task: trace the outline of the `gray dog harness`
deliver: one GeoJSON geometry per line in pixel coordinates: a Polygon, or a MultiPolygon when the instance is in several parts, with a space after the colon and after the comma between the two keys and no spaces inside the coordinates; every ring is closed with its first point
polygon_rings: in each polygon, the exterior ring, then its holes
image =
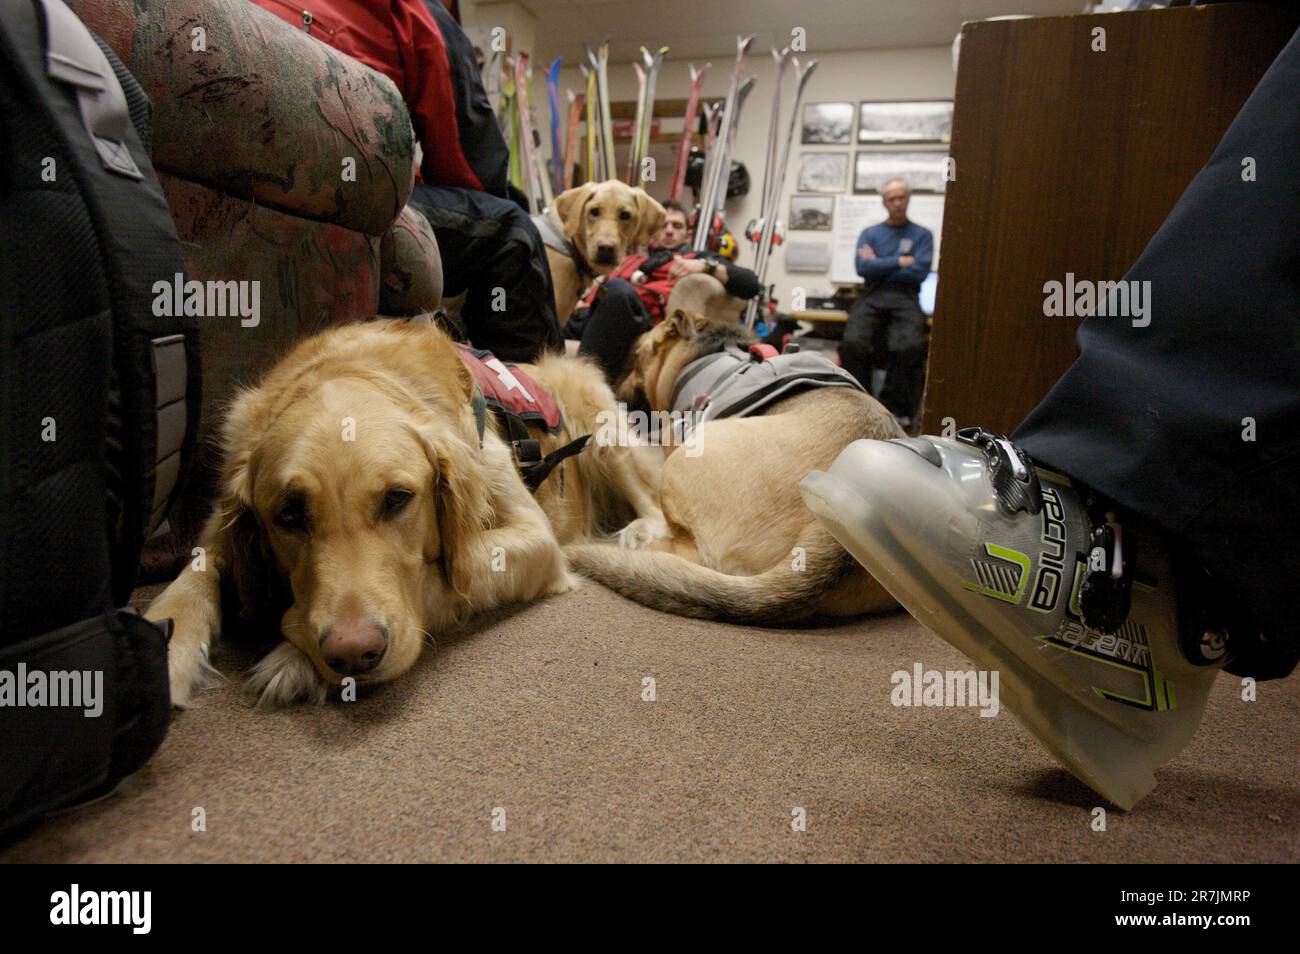
{"type": "Polygon", "coordinates": [[[574,257],[576,250],[575,246],[565,237],[549,213],[531,216],[533,223],[537,228],[545,245],[569,257],[574,257]]]}
{"type": "Polygon", "coordinates": [[[530,216],[539,232],[544,245],[573,260],[580,275],[594,279],[595,273],[587,261],[585,255],[576,244],[567,239],[553,216],[552,212],[530,216]]]}
{"type": "Polygon", "coordinates": [[[776,401],[812,387],[848,387],[867,393],[853,375],[816,352],[788,352],[780,355],[770,345],[751,345],[747,351],[731,348],[704,356],[683,367],[674,386],[670,403],[674,412],[690,416],[696,426],[710,419],[751,415],[759,412],[776,401]]]}

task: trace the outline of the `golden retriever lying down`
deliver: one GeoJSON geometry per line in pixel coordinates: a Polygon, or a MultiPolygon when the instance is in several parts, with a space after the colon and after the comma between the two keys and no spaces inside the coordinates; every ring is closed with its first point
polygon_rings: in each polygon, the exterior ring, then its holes
{"type": "MultiPolygon", "coordinates": [[[[302,342],[254,388],[238,394],[223,426],[222,495],[202,534],[203,553],[149,606],[147,618],[174,620],[169,657],[172,703],[184,707],[215,672],[207,663],[210,638],[222,628],[222,589],[248,625],[266,627],[284,638],[253,667],[247,685],[267,705],[322,699],[348,676],[364,687],[394,679],[414,665],[424,641],[464,621],[477,610],[566,591],[574,586],[560,544],[589,539],[635,516],[620,538],[625,545],[644,546],[667,532],[657,502],[659,450],[589,445],[559,465],[534,496],[529,493],[490,412],[480,448],[471,375],[448,336],[431,323],[383,320],[333,329],[302,342]]],[[[615,410],[615,400],[597,367],[574,357],[549,356],[523,369],[554,396],[564,416],[563,433],[539,436],[544,454],[598,428],[599,414],[615,410]]]]}
{"type": "MultiPolygon", "coordinates": [[[[868,394],[845,388],[813,388],[779,399],[754,416],[707,420],[695,433],[695,454],[689,446],[669,447],[659,494],[671,535],[653,542],[646,552],[632,553],[577,542],[565,549],[573,569],[643,604],[672,613],[758,625],[818,622],[896,609],[897,603],[839,544],[804,505],[797,485],[811,469],[828,469],[843,448],[858,438],[887,439],[904,436],[891,414],[868,394]]],[[[733,318],[721,321],[679,310],[638,339],[632,370],[619,389],[629,405],[643,404],[656,413],[670,410],[677,376],[693,361],[718,351],[751,344],[733,318]]]]}

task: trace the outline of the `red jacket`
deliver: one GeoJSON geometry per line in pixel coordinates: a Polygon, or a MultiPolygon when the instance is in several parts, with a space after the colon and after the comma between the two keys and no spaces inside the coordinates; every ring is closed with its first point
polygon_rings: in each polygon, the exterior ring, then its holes
{"type": "MultiPolygon", "coordinates": [[[[656,324],[664,318],[668,298],[679,279],[670,277],[669,270],[677,257],[688,259],[700,257],[696,252],[684,249],[678,250],[653,249],[651,256],[630,252],[609,275],[607,279],[622,279],[631,283],[635,274],[649,261],[651,270],[646,274],[642,283],[632,285],[652,320],[656,324]]],[[[584,308],[590,309],[595,300],[600,286],[593,286],[580,304],[584,308]]]]}
{"type": "Polygon", "coordinates": [[[391,78],[406,103],[423,155],[420,176],[428,184],[486,191],[465,155],[457,126],[457,104],[446,45],[436,22],[420,0],[252,0],[255,4],[345,54],[391,78]]]}

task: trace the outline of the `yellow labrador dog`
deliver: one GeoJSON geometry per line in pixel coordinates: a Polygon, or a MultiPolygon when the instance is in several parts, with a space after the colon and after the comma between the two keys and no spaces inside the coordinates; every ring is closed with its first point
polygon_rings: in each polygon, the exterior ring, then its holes
{"type": "MultiPolygon", "coordinates": [[[[174,620],[169,659],[172,702],[184,707],[215,672],[207,663],[210,640],[222,627],[222,592],[246,623],[284,638],[252,670],[247,685],[268,705],[322,699],[347,676],[361,686],[392,680],[413,666],[425,640],[458,625],[475,611],[561,592],[573,587],[560,544],[595,537],[635,516],[623,543],[640,546],[667,532],[657,505],[658,450],[597,446],[594,442],[560,464],[533,496],[519,476],[512,452],[491,414],[476,414],[473,378],[448,335],[431,323],[383,320],[332,329],[300,343],[256,387],[237,396],[223,425],[222,493],[202,536],[203,558],[189,565],[147,610],[147,618],[174,620]]],[[[599,370],[582,359],[551,355],[524,369],[554,396],[565,418],[562,433],[540,436],[543,454],[595,429],[616,404],[599,370]]]]}
{"type": "Polygon", "coordinates": [[[666,216],[664,208],[641,188],[633,188],[617,179],[598,183],[588,183],[566,191],[559,195],[539,226],[547,243],[547,256],[554,286],[556,311],[561,325],[571,316],[580,295],[596,277],[609,274],[629,251],[646,244],[662,229],[666,216]],[[553,246],[561,239],[570,251],[562,251],[553,246]]]}
{"type": "MultiPolygon", "coordinates": [[[[897,603],[831,536],[804,505],[797,485],[811,469],[827,469],[845,446],[858,438],[886,439],[905,436],[890,413],[867,394],[843,386],[807,389],[776,400],[758,415],[707,420],[684,445],[669,448],[662,475],[661,502],[671,535],[639,553],[578,543],[565,548],[573,569],[640,603],[677,614],[764,625],[853,616],[896,608],[897,603]]],[[[639,339],[631,372],[620,387],[620,396],[630,405],[668,412],[678,376],[692,361],[718,351],[748,344],[735,320],[715,321],[680,309],[639,339]]]]}

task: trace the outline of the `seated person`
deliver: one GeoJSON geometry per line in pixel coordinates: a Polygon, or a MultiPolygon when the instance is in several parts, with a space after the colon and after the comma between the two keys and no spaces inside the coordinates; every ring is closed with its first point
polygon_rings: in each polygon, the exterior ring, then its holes
{"type": "Polygon", "coordinates": [[[444,293],[449,297],[467,294],[460,313],[465,334],[475,346],[491,350],[505,361],[534,361],[542,351],[563,347],[544,245],[525,208],[509,198],[508,173],[509,153],[482,85],[471,41],[439,0],[308,0],[291,7],[276,0],[251,0],[259,6],[390,78],[405,100],[423,157],[410,203],[428,218],[438,242],[444,271],[444,293]],[[506,308],[493,308],[499,289],[504,289],[506,308]]]}
{"type": "Polygon", "coordinates": [[[911,190],[903,179],[892,179],[882,187],[882,203],[888,212],[887,220],[864,229],[859,236],[856,261],[858,274],[864,279],[863,293],[851,307],[839,351],[843,365],[870,391],[874,367],[884,367],[887,373],[879,398],[905,429],[910,426],[924,371],[926,351],[927,319],[919,304],[919,290],[930,271],[934,240],[931,231],[907,218],[911,190]],[[877,338],[883,338],[885,355],[878,352],[877,338]]]}
{"type": "Polygon", "coordinates": [[[637,337],[663,319],[668,297],[679,280],[690,274],[709,274],[721,283],[731,296],[742,299],[754,298],[762,289],[754,272],[733,264],[714,252],[698,252],[691,249],[686,213],[680,204],[670,199],[662,204],[667,214],[664,226],[651,242],[648,254],[628,254],[609,276],[597,280],[564,327],[565,337],[580,340],[579,353],[594,356],[611,384],[622,374],[637,337]]]}

